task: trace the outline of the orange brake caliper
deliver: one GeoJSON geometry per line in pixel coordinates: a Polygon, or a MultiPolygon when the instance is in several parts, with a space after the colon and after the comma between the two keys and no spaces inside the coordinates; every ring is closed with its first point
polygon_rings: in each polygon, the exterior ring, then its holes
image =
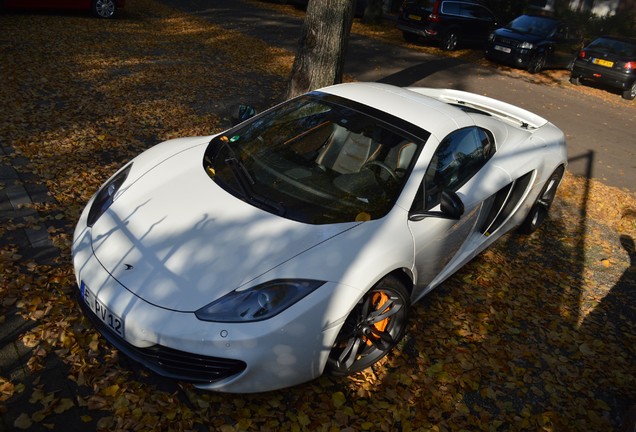
{"type": "MultiPolygon", "coordinates": [[[[385,305],[389,298],[384,292],[377,292],[372,295],[372,303],[375,307],[376,310],[381,311],[383,306],[385,305]]],[[[373,325],[378,332],[384,332],[391,318],[386,318],[383,320],[378,322],[373,325]]],[[[372,341],[368,338],[366,344],[371,347],[372,341]]],[[[375,335],[370,335],[375,339],[379,339],[379,337],[375,335]]]]}

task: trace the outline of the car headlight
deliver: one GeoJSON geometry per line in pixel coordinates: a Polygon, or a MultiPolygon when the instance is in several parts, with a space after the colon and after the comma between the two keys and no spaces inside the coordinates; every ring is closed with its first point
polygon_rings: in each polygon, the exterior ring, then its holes
{"type": "Polygon", "coordinates": [[[197,318],[204,321],[223,322],[251,322],[265,320],[275,316],[324,284],[324,281],[296,279],[292,280],[281,279],[272,281],[244,290],[235,290],[195,312],[197,318]]]}
{"type": "Polygon", "coordinates": [[[90,228],[110,206],[112,204],[114,196],[120,188],[126,179],[132,166],[132,163],[130,163],[103,185],[96,195],[88,214],[87,224],[90,228]]]}
{"type": "Polygon", "coordinates": [[[533,49],[535,44],[525,41],[521,43],[520,46],[521,49],[533,49]]]}

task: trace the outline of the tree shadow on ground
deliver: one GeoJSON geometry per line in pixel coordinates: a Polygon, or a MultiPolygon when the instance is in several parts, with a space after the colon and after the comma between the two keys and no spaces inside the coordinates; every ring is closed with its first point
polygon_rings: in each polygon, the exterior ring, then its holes
{"type": "Polygon", "coordinates": [[[424,62],[398,72],[378,80],[378,82],[389,84],[401,87],[407,87],[433,74],[441,71],[450,69],[466,62],[455,58],[449,57],[447,58],[442,58],[424,62]]]}

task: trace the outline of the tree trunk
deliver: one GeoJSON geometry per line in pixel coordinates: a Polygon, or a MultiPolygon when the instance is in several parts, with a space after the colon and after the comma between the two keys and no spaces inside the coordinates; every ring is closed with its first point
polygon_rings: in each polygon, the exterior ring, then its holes
{"type": "Polygon", "coordinates": [[[302,30],[300,42],[293,65],[287,93],[287,99],[312,90],[341,82],[342,78],[345,52],[354,14],[354,0],[309,0],[306,15],[302,30]]]}
{"type": "Polygon", "coordinates": [[[636,0],[620,0],[618,3],[616,10],[617,13],[620,14],[626,13],[631,14],[635,14],[636,12],[636,0]]]}

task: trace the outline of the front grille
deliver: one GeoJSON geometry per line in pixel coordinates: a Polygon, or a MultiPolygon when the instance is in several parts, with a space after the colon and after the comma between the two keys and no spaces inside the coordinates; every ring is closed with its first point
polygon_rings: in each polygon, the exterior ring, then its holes
{"type": "Polygon", "coordinates": [[[517,40],[509,38],[502,37],[496,36],[494,40],[494,42],[500,45],[504,45],[513,47],[517,47],[519,46],[521,42],[517,40]]]}
{"type": "Polygon", "coordinates": [[[128,357],[140,363],[157,374],[170,378],[185,381],[200,383],[204,382],[211,383],[238,374],[246,369],[246,363],[238,360],[207,356],[185,352],[158,345],[145,348],[139,348],[132,345],[117,335],[93,314],[82,299],[78,297],[79,303],[84,311],[84,315],[88,317],[101,334],[116,348],[128,357]]]}

